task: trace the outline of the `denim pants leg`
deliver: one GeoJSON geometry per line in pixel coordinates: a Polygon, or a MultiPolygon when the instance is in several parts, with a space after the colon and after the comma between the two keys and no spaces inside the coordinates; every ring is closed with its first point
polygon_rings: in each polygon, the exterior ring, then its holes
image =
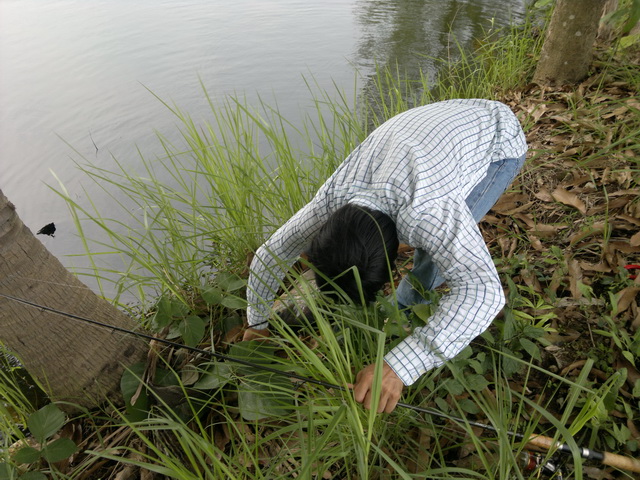
{"type": "MultiPolygon", "coordinates": [[[[470,210],[475,221],[479,222],[495,204],[517,175],[524,164],[525,156],[515,159],[506,159],[491,163],[484,179],[474,188],[466,199],[466,203],[470,210]]],[[[414,279],[410,280],[406,275],[400,283],[396,291],[396,296],[400,309],[412,305],[425,302],[419,291],[413,288],[411,281],[419,282],[424,290],[433,290],[445,282],[431,258],[423,249],[416,249],[414,255],[414,265],[409,276],[414,279]]]]}

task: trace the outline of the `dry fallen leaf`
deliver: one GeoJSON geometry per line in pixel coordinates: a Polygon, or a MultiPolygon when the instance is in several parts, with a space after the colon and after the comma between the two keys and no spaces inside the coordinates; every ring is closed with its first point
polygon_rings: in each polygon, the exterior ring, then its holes
{"type": "Polygon", "coordinates": [[[619,314],[627,310],[635,299],[636,295],[640,292],[640,286],[629,286],[620,291],[616,298],[618,298],[617,305],[617,310],[619,314]]]}
{"type": "Polygon", "coordinates": [[[566,205],[571,206],[575,208],[583,214],[586,214],[586,207],[583,201],[575,194],[566,190],[561,187],[557,187],[551,194],[554,199],[559,202],[566,205]]]}
{"type": "Polygon", "coordinates": [[[569,277],[570,283],[570,290],[573,298],[581,298],[582,293],[579,287],[579,283],[581,283],[583,279],[583,275],[579,263],[576,259],[572,259],[572,260],[568,262],[569,277]]]}
{"type": "Polygon", "coordinates": [[[546,202],[551,202],[554,200],[551,194],[547,189],[543,188],[542,187],[539,191],[534,193],[534,196],[540,200],[546,202]]]}

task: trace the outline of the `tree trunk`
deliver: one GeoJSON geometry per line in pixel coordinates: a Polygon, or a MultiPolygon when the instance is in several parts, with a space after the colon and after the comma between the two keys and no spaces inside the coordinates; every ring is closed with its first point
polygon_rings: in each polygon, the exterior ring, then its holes
{"type": "MultiPolygon", "coordinates": [[[[120,379],[124,366],[130,366],[144,357],[147,347],[145,342],[137,338],[87,324],[0,297],[0,341],[20,360],[32,377],[36,378],[53,400],[68,401],[87,408],[98,406],[107,400],[120,402],[120,379]]],[[[0,190],[0,293],[27,300],[34,303],[115,326],[131,329],[139,328],[137,322],[94,293],[73,275],[53,256],[21,221],[12,205],[0,190]]]]}
{"type": "Polygon", "coordinates": [[[534,82],[546,85],[560,85],[577,83],[586,77],[592,57],[593,46],[598,29],[598,24],[601,17],[606,0],[558,0],[552,15],[538,65],[534,75],[534,82]]]}

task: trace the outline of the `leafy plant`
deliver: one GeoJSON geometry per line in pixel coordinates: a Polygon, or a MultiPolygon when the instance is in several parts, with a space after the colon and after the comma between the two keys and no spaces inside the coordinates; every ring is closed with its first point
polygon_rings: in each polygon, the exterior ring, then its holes
{"type": "MultiPolygon", "coordinates": [[[[231,384],[238,395],[238,404],[241,415],[246,421],[253,421],[269,417],[280,417],[290,412],[293,405],[293,385],[285,376],[266,371],[262,371],[258,368],[229,361],[230,362],[213,362],[205,364],[206,369],[193,387],[203,389],[218,389],[231,384]]],[[[273,368],[287,369],[287,366],[277,359],[275,346],[260,340],[254,340],[236,343],[232,345],[228,354],[231,358],[273,368]]]]}
{"type": "MultiPolygon", "coordinates": [[[[207,361],[189,370],[187,385],[180,381],[177,373],[159,367],[155,371],[153,384],[145,381],[145,365],[140,362],[124,372],[121,382],[121,388],[126,405],[126,418],[130,421],[141,421],[149,417],[154,397],[158,397],[156,403],[167,406],[161,388],[172,388],[184,391],[184,402],[188,396],[188,388],[193,395],[198,391],[215,391],[226,388],[238,395],[239,410],[244,420],[253,421],[268,417],[278,417],[288,413],[293,403],[293,385],[285,376],[271,372],[263,371],[258,368],[231,361],[207,361]]],[[[284,370],[291,369],[275,356],[276,347],[262,341],[254,340],[232,344],[228,356],[234,359],[284,370]]]]}
{"type": "Polygon", "coordinates": [[[234,294],[247,285],[246,281],[240,277],[234,274],[226,272],[221,272],[215,277],[214,284],[204,289],[201,294],[203,299],[210,305],[218,305],[232,310],[241,309],[246,309],[247,303],[243,298],[234,294]]]}
{"type": "Polygon", "coordinates": [[[171,328],[167,338],[176,338],[181,337],[188,346],[195,346],[201,340],[205,333],[206,324],[204,320],[196,315],[192,315],[188,306],[181,299],[168,295],[161,297],[157,304],[157,309],[151,321],[151,327],[155,330],[160,331],[165,328],[171,328]]]}
{"type": "Polygon", "coordinates": [[[149,406],[149,401],[147,388],[143,385],[143,377],[145,366],[143,363],[138,363],[125,370],[121,379],[121,389],[125,402],[127,419],[131,421],[136,421],[144,419],[148,416],[149,406]]]}
{"type": "MultiPolygon", "coordinates": [[[[153,330],[159,331],[168,328],[167,338],[171,339],[180,338],[188,346],[193,347],[197,346],[204,336],[209,323],[207,319],[193,311],[185,299],[176,296],[172,294],[164,294],[157,303],[156,311],[151,320],[150,325],[153,330]]],[[[227,272],[220,272],[215,277],[210,285],[200,290],[200,298],[210,307],[218,307],[233,310],[246,309],[246,300],[240,295],[240,291],[246,284],[245,280],[234,274],[227,272]]]]}
{"type": "Polygon", "coordinates": [[[30,415],[27,420],[28,429],[37,446],[24,446],[17,450],[11,459],[13,464],[20,465],[28,465],[31,470],[15,476],[16,470],[14,466],[8,463],[0,463],[0,480],[8,480],[14,478],[21,480],[37,480],[46,479],[46,469],[42,471],[43,463],[52,464],[67,459],[77,451],[77,446],[71,439],[63,438],[51,439],[63,427],[66,421],[66,415],[54,404],[48,404],[30,415]]]}
{"type": "Polygon", "coordinates": [[[517,285],[507,276],[508,291],[507,304],[503,310],[503,317],[494,321],[498,334],[497,338],[490,330],[485,331],[482,336],[489,346],[505,354],[502,358],[502,365],[506,375],[513,375],[523,366],[517,359],[524,358],[523,351],[533,360],[541,361],[540,347],[548,344],[544,339],[545,333],[554,331],[547,323],[555,317],[553,306],[549,304],[537,293],[527,286],[517,285]]]}
{"type": "Polygon", "coordinates": [[[633,334],[629,333],[626,329],[620,327],[616,321],[607,315],[603,317],[609,329],[608,330],[598,329],[594,329],[593,333],[611,339],[622,355],[632,366],[635,366],[640,355],[640,329],[636,329],[633,334]]]}

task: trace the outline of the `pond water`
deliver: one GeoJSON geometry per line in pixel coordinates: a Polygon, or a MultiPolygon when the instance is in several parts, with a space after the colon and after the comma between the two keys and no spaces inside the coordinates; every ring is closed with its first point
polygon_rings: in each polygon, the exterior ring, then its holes
{"type": "MultiPolygon", "coordinates": [[[[0,188],[13,203],[22,219],[34,232],[52,221],[58,226],[55,237],[38,236],[66,267],[82,270],[89,264],[77,255],[84,251],[65,204],[48,186],[58,187],[57,177],[80,203],[88,201],[82,187],[87,183],[73,161],[81,156],[108,169],[112,155],[134,172],[141,167],[136,147],[148,157],[159,151],[156,131],[170,139],[178,137],[175,117],[152,93],[190,113],[197,122],[206,116],[209,109],[200,85],[201,81],[216,103],[231,95],[246,95],[249,105],[260,96],[267,104],[277,104],[284,117],[296,122],[313,103],[304,78],[312,78],[321,88],[332,92],[334,85],[353,96],[356,69],[364,79],[372,73],[374,64],[399,64],[401,69],[433,71],[433,58],[446,58],[453,38],[466,45],[492,25],[501,26],[523,19],[526,0],[324,0],[320,2],[297,0],[0,0],[0,188]]],[[[110,199],[92,191],[91,198],[108,217],[110,199]]]]}

